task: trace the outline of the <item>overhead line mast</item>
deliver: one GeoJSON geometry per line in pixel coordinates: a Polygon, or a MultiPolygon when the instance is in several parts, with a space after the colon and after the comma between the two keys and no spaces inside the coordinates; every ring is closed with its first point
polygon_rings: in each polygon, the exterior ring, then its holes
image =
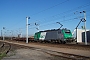
{"type": "Polygon", "coordinates": [[[26,43],[28,43],[28,25],[31,25],[29,24],[28,23],[28,19],[30,19],[30,17],[26,17],[26,43]]]}

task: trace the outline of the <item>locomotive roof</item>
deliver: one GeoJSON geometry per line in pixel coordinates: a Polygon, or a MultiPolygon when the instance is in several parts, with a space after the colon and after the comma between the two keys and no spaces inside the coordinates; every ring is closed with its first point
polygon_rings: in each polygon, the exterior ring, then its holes
{"type": "Polygon", "coordinates": [[[64,29],[56,29],[46,30],[37,32],[35,33],[46,32],[54,31],[63,30],[70,30],[66,28],[62,28],[64,29]]]}
{"type": "Polygon", "coordinates": [[[39,31],[40,32],[46,32],[53,31],[64,30],[70,30],[66,28],[62,28],[64,29],[53,29],[49,30],[39,31]]]}
{"type": "Polygon", "coordinates": [[[44,32],[53,31],[57,31],[62,29],[51,29],[51,30],[40,31],[40,32],[44,32]]]}

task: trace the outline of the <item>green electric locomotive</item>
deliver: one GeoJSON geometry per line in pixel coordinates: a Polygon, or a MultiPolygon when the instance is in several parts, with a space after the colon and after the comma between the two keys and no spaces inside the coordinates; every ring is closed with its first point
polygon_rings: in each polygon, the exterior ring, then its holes
{"type": "Polygon", "coordinates": [[[40,31],[36,33],[35,32],[34,39],[34,40],[39,41],[43,41],[56,42],[61,43],[72,42],[73,40],[72,34],[70,30],[65,28],[66,29],[56,29],[50,30],[40,31]]]}

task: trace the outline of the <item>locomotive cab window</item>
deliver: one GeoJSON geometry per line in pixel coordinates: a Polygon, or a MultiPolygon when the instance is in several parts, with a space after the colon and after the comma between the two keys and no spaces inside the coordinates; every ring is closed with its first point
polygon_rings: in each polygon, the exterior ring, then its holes
{"type": "Polygon", "coordinates": [[[64,32],[68,34],[70,33],[70,30],[68,30],[66,31],[64,32]]]}

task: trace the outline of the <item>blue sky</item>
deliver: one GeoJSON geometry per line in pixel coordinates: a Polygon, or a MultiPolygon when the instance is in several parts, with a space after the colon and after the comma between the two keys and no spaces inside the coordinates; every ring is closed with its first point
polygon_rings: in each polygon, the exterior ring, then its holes
{"type": "MultiPolygon", "coordinates": [[[[17,35],[21,31],[23,36],[25,36],[26,32],[26,16],[29,16],[30,17],[29,22],[31,25],[29,27],[29,35],[33,35],[34,33],[38,31],[36,28],[38,27],[34,25],[35,21],[38,25],[39,24],[39,31],[44,30],[52,29],[56,29],[60,27],[60,25],[55,22],[59,22],[64,25],[63,26],[62,28],[67,28],[71,30],[72,31],[73,31],[79,22],[81,18],[82,19],[84,16],[83,12],[82,14],[78,13],[81,12],[85,10],[86,12],[86,21],[87,19],[86,23],[87,29],[90,29],[90,19],[89,21],[90,15],[90,0],[0,0],[0,29],[2,30],[4,26],[5,28],[4,32],[6,32],[5,35],[10,35],[11,33],[9,32],[13,31],[13,35],[17,35]]],[[[84,25],[83,21],[78,28],[82,28],[80,27],[84,25]]]]}

